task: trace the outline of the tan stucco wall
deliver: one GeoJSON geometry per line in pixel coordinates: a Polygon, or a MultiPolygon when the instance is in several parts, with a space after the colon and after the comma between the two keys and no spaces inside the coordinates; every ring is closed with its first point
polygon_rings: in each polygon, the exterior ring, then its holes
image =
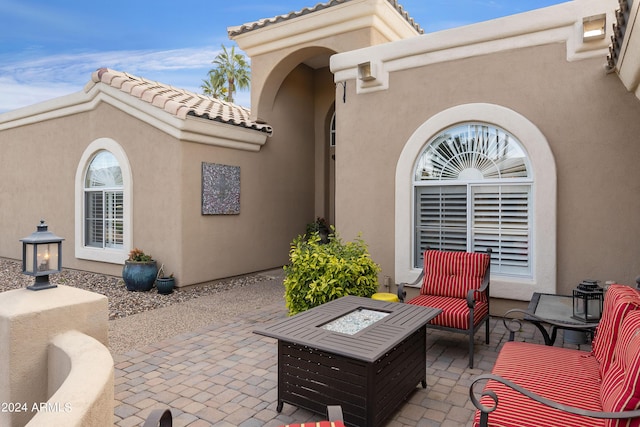
{"type": "Polygon", "coordinates": [[[0,215],[0,227],[4,234],[0,242],[0,256],[21,259],[21,238],[33,232],[40,218],[45,218],[51,230],[63,238],[63,267],[121,275],[122,265],[83,260],[75,257],[75,175],[83,152],[91,142],[99,138],[108,138],[119,144],[125,152],[131,169],[133,187],[132,246],[142,248],[175,274],[179,285],[187,285],[279,266],[286,262],[289,242],[295,234],[304,231],[304,223],[313,219],[313,162],[312,110],[313,76],[304,79],[306,87],[301,93],[294,78],[282,90],[285,105],[290,92],[310,109],[298,108],[298,133],[284,133],[271,149],[268,143],[261,153],[183,142],[115,107],[101,102],[93,111],[0,131],[0,146],[4,149],[0,164],[3,170],[1,201],[5,207],[0,215]],[[241,215],[201,216],[202,161],[241,166],[241,215]],[[300,188],[290,188],[290,181],[299,182],[300,188]],[[301,163],[300,156],[308,159],[307,164],[301,163]],[[51,161],[33,161],[39,157],[51,161]],[[281,139],[285,135],[291,135],[291,139],[281,139]]]}
{"type": "MultiPolygon", "coordinates": [[[[78,416],[94,404],[88,397],[93,395],[100,402],[98,412],[102,414],[102,423],[92,425],[104,425],[104,415],[111,423],[113,416],[113,361],[106,347],[108,343],[108,320],[107,297],[67,286],[35,292],[22,288],[0,293],[0,402],[24,403],[28,411],[0,411],[0,426],[22,426],[39,412],[32,410],[35,405],[45,404],[56,390],[48,389],[48,378],[60,380],[59,376],[49,374],[49,369],[72,372],[78,365],[69,366],[60,358],[55,358],[61,366],[49,366],[51,345],[62,334],[69,331],[76,331],[92,338],[96,345],[91,344],[91,351],[98,346],[102,346],[101,356],[93,362],[101,364],[95,366],[96,379],[101,378],[102,382],[80,382],[85,385],[97,386],[96,390],[87,390],[84,400],[72,399],[76,412],[71,418],[78,416]]],[[[61,414],[65,409],[65,401],[60,401],[58,407],[61,414]]],[[[64,392],[62,398],[71,398],[71,394],[64,392]]],[[[73,389],[80,387],[77,377],[73,389]]]]}
{"type": "Polygon", "coordinates": [[[290,241],[297,235],[303,233],[306,223],[313,221],[314,183],[314,79],[312,70],[304,66],[299,66],[283,82],[267,121],[274,127],[274,134],[257,154],[221,148],[213,148],[198,144],[184,144],[182,166],[184,171],[183,198],[181,208],[184,242],[184,274],[196,283],[212,277],[220,278],[280,266],[287,262],[290,241]],[[210,162],[241,166],[241,206],[239,215],[205,216],[200,215],[201,162],[210,162]]]}
{"type": "Polygon", "coordinates": [[[334,161],[331,157],[330,140],[330,131],[331,119],[335,110],[334,105],[335,101],[333,87],[333,76],[327,67],[315,71],[314,85],[315,97],[314,111],[315,147],[315,182],[314,217],[323,217],[332,224],[334,220],[333,213],[334,198],[330,190],[334,175],[333,171],[334,161]]]}
{"type": "Polygon", "coordinates": [[[72,247],[73,222],[65,220],[73,217],[74,193],[74,179],[77,163],[83,150],[79,141],[88,139],[89,129],[80,117],[71,117],[65,120],[55,121],[46,121],[34,126],[24,126],[0,132],[0,145],[2,152],[0,159],[0,168],[2,175],[0,182],[1,211],[0,216],[0,228],[3,234],[0,244],[1,256],[21,258],[21,244],[18,240],[33,232],[40,219],[46,219],[51,231],[66,239],[63,251],[68,247],[72,247]],[[70,131],[78,135],[77,138],[67,136],[70,131]]]}
{"type": "Polygon", "coordinates": [[[448,61],[390,73],[388,90],[370,93],[356,94],[353,82],[347,81],[347,103],[336,103],[338,141],[336,150],[337,180],[337,226],[346,236],[355,236],[360,230],[370,246],[372,257],[383,266],[383,275],[394,277],[394,225],[395,167],[402,148],[413,132],[430,117],[452,106],[480,102],[500,105],[520,113],[539,128],[549,142],[557,166],[557,292],[567,294],[583,279],[615,280],[631,284],[640,272],[640,261],[637,256],[640,243],[640,225],[636,218],[640,203],[638,183],[640,172],[635,166],[640,149],[635,142],[640,131],[640,103],[626,90],[615,74],[606,75],[603,69],[604,57],[568,62],[564,43],[555,43],[452,61],[448,61]]]}
{"type": "MultiPolygon", "coordinates": [[[[291,70],[308,59],[320,56],[327,57],[326,63],[328,67],[328,55],[337,52],[345,52],[363,47],[375,45],[389,41],[372,29],[361,29],[337,35],[334,35],[310,42],[260,54],[251,57],[252,69],[252,116],[263,119],[268,116],[275,94],[279,89],[281,83],[291,70]]],[[[239,44],[242,48],[242,40],[236,40],[239,44]]],[[[261,32],[257,31],[256,36],[261,32]]]]}
{"type": "Polygon", "coordinates": [[[45,409],[37,412],[26,427],[105,427],[113,425],[114,411],[114,362],[108,348],[91,336],[72,330],[57,335],[51,341],[48,352],[48,402],[40,402],[45,409]]]}
{"type": "Polygon", "coordinates": [[[280,19],[275,22],[266,22],[231,37],[251,58],[252,66],[252,116],[263,118],[268,115],[274,95],[283,79],[294,67],[308,59],[334,52],[343,52],[416,36],[419,31],[396,10],[397,6],[386,0],[356,0],[317,9],[312,13],[301,13],[293,19],[280,19]]]}
{"type": "MultiPolygon", "coordinates": [[[[131,167],[133,186],[133,225],[132,246],[141,248],[152,255],[160,263],[166,263],[167,270],[177,272],[181,271],[180,256],[181,250],[181,230],[179,224],[180,211],[177,207],[182,201],[180,175],[181,144],[178,140],[155,128],[109,105],[103,104],[96,111],[96,127],[92,136],[99,135],[113,139],[125,150],[131,167]]],[[[121,265],[114,269],[121,274],[121,265]]]]}
{"type": "Polygon", "coordinates": [[[0,143],[3,153],[0,159],[2,174],[0,193],[3,210],[0,220],[3,237],[0,241],[0,256],[18,259],[22,257],[19,239],[32,233],[41,218],[46,219],[50,230],[63,238],[63,266],[120,275],[122,265],[86,261],[76,258],[74,252],[75,230],[75,177],[82,154],[91,142],[99,138],[109,138],[117,142],[126,152],[132,170],[134,201],[132,244],[150,253],[161,262],[168,260],[168,268],[179,272],[179,244],[171,246],[170,242],[180,242],[179,210],[174,207],[180,204],[180,144],[176,139],[107,104],[99,104],[96,110],[0,131],[0,143]]]}
{"type": "MultiPolygon", "coordinates": [[[[148,123],[146,113],[99,102],[95,109],[17,127],[13,126],[0,132],[0,146],[3,150],[0,201],[5,208],[0,215],[0,228],[5,233],[0,241],[0,256],[21,259],[21,246],[19,239],[33,232],[40,219],[44,218],[52,231],[63,238],[63,267],[121,275],[122,264],[90,261],[78,256],[75,246],[78,215],[76,211],[76,174],[84,152],[96,140],[107,139],[121,146],[131,170],[132,193],[132,247],[139,247],[165,265],[166,271],[175,273],[179,287],[281,266],[287,262],[290,241],[305,231],[305,226],[324,211],[326,200],[314,196],[324,191],[326,175],[316,176],[316,158],[326,163],[327,130],[324,125],[333,103],[333,84],[331,74],[326,67],[317,71],[300,64],[285,76],[267,116],[275,134],[257,152],[183,141],[148,123]],[[202,215],[202,162],[241,166],[241,198],[239,215],[202,215]]],[[[226,126],[230,136],[239,128],[189,116],[190,122],[201,121],[202,126],[226,126]]]]}

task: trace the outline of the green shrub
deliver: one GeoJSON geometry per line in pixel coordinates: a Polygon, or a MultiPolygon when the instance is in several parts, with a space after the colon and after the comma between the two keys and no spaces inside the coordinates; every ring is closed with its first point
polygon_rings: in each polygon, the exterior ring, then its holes
{"type": "Polygon", "coordinates": [[[307,224],[306,229],[305,235],[305,239],[308,240],[310,236],[314,233],[319,233],[322,243],[328,243],[328,236],[331,232],[331,228],[327,222],[324,218],[318,217],[314,222],[307,224]]]}
{"type": "Polygon", "coordinates": [[[323,244],[317,231],[304,236],[299,236],[291,242],[290,257],[290,264],[284,267],[285,273],[284,285],[286,305],[290,316],[346,295],[369,297],[378,291],[378,274],[381,268],[371,259],[366,245],[363,240],[358,237],[355,241],[344,244],[333,228],[327,243],[323,244]]]}

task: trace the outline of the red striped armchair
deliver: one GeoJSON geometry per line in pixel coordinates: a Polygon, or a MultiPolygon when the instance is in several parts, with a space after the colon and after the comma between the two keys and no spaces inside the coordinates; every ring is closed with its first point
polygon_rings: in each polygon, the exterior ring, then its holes
{"type": "Polygon", "coordinates": [[[345,427],[343,420],[343,416],[342,409],[340,405],[328,405],[327,408],[327,415],[328,421],[321,421],[304,423],[290,424],[284,425],[279,427],[345,427]]]}
{"type": "Polygon", "coordinates": [[[406,302],[410,304],[440,308],[443,312],[430,322],[429,327],[468,334],[469,340],[469,367],[473,369],[474,361],[474,335],[485,324],[485,342],[489,345],[489,315],[490,301],[489,297],[491,248],[485,253],[475,253],[431,250],[427,249],[424,253],[424,268],[417,280],[412,284],[402,283],[398,285],[398,297],[403,303],[406,296],[405,286],[420,286],[420,295],[406,302]]]}

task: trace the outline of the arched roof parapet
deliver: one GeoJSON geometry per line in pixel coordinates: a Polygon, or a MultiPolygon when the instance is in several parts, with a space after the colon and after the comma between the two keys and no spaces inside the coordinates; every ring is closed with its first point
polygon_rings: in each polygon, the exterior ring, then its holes
{"type": "Polygon", "coordinates": [[[293,69],[302,64],[314,69],[319,69],[329,66],[329,57],[336,52],[328,47],[318,46],[312,46],[299,49],[288,53],[282,57],[277,59],[273,66],[265,74],[253,73],[252,113],[255,117],[259,117],[261,112],[268,111],[272,108],[276,96],[283,82],[293,69]],[[257,77],[260,81],[255,81],[257,77]]]}

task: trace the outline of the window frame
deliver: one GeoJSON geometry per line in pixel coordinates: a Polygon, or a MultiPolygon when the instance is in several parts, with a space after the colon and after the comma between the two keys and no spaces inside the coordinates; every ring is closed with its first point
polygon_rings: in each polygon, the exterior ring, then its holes
{"type": "Polygon", "coordinates": [[[132,177],[130,164],[123,148],[115,141],[109,138],[99,138],[91,143],[85,150],[78,164],[75,181],[76,185],[75,198],[75,258],[123,265],[131,248],[132,234],[132,215],[133,211],[132,200],[132,177]],[[100,248],[85,245],[85,218],[86,212],[85,208],[87,187],[85,185],[85,179],[90,165],[94,158],[101,151],[106,151],[112,154],[118,162],[121,170],[123,183],[122,187],[123,197],[123,243],[121,248],[105,247],[100,248]]]}
{"type": "Polygon", "coordinates": [[[557,259],[557,174],[554,157],[547,140],[542,132],[528,119],[515,111],[499,105],[484,103],[460,104],[442,111],[428,119],[416,128],[403,147],[396,165],[395,194],[395,265],[394,274],[396,282],[413,283],[421,271],[413,266],[412,249],[413,241],[413,217],[414,167],[425,146],[425,142],[429,141],[445,129],[464,122],[482,122],[505,130],[518,139],[528,156],[531,167],[530,175],[533,180],[531,193],[532,225],[532,237],[531,277],[527,278],[497,276],[492,273],[491,282],[491,293],[493,297],[526,301],[530,299],[533,292],[556,293],[557,259]]]}
{"type": "MultiPolygon", "coordinates": [[[[532,221],[533,211],[531,200],[533,181],[531,174],[531,165],[526,151],[521,142],[507,131],[493,124],[471,121],[456,124],[443,130],[425,143],[414,164],[412,209],[413,213],[412,234],[412,268],[419,268],[421,256],[418,220],[421,214],[418,200],[419,194],[423,194],[426,188],[439,189],[438,193],[459,194],[454,198],[462,200],[459,195],[464,195],[464,218],[459,218],[457,227],[460,238],[457,244],[453,241],[445,238],[446,250],[464,250],[471,251],[487,250],[477,237],[483,229],[489,236],[496,237],[490,245],[494,250],[492,258],[492,275],[497,276],[506,276],[522,278],[532,278],[531,268],[533,251],[531,237],[534,233],[532,221]],[[492,233],[490,227],[477,227],[475,221],[478,210],[477,195],[494,188],[501,194],[499,198],[500,202],[509,200],[502,197],[503,191],[509,188],[523,188],[527,196],[527,219],[525,228],[527,239],[527,253],[526,268],[523,266],[510,268],[499,259],[500,253],[496,247],[505,241],[498,237],[503,232],[517,232],[515,228],[497,228],[498,233],[492,233]],[[509,170],[500,168],[501,161],[512,157],[497,157],[502,140],[511,146],[502,145],[518,155],[519,171],[516,176],[510,176],[509,170]],[[473,177],[463,176],[469,167],[484,168],[483,174],[476,168],[473,177]],[[477,144],[467,145],[466,138],[472,134],[477,144]],[[461,141],[453,151],[449,147],[456,141],[461,141]],[[459,164],[453,170],[449,166],[454,163],[459,164]],[[440,174],[444,169],[449,171],[444,175],[440,174]],[[445,191],[457,188],[458,192],[445,191]],[[438,168],[428,166],[437,164],[438,168]],[[495,140],[494,135],[502,139],[495,140]],[[454,159],[463,159],[460,163],[454,159]],[[426,166],[431,172],[427,173],[426,166]]],[[[423,231],[442,232],[442,225],[435,227],[425,226],[423,231]]],[[[430,244],[430,248],[439,248],[439,245],[430,244]]]]}
{"type": "Polygon", "coordinates": [[[331,148],[335,148],[336,146],[336,114],[334,110],[330,123],[329,136],[330,136],[329,141],[330,139],[329,147],[331,148]]]}

